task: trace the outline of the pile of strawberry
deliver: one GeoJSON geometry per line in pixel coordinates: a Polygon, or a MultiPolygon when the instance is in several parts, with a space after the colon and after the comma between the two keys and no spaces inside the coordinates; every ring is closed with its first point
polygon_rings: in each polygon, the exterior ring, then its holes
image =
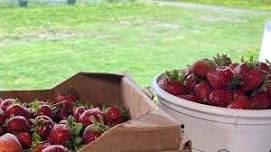
{"type": "Polygon", "coordinates": [[[218,55],[212,59],[204,59],[196,61],[192,65],[187,67],[186,69],[180,70],[167,71],[164,78],[159,82],[159,86],[164,90],[173,95],[192,101],[203,104],[234,109],[271,109],[271,76],[270,63],[269,61],[263,62],[254,61],[253,57],[246,58],[242,57],[240,63],[233,63],[231,59],[225,55],[218,55]]]}
{"type": "Polygon", "coordinates": [[[117,106],[99,106],[95,107],[91,105],[80,103],[77,95],[67,94],[69,95],[57,95],[53,102],[45,102],[36,100],[30,103],[23,103],[16,99],[10,99],[0,100],[0,151],[4,151],[5,147],[10,152],[20,152],[24,151],[35,152],[61,152],[76,151],[83,145],[94,141],[110,128],[127,120],[128,120],[128,112],[123,107],[117,108],[117,106]]]}

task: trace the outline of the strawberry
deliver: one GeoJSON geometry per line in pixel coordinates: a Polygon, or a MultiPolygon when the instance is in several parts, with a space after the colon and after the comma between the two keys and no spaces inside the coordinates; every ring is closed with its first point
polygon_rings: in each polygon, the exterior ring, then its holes
{"type": "Polygon", "coordinates": [[[251,101],[251,108],[256,109],[266,109],[270,107],[271,103],[270,97],[269,97],[267,93],[263,92],[262,92],[258,94],[257,93],[254,97],[253,95],[250,99],[251,101]]]}
{"type": "Polygon", "coordinates": [[[54,125],[54,123],[51,119],[50,117],[43,115],[39,115],[41,116],[37,116],[33,122],[35,131],[36,131],[39,136],[44,140],[47,138],[50,132],[54,125]]]}
{"type": "Polygon", "coordinates": [[[236,70],[237,72],[236,68],[240,65],[237,63],[231,63],[228,67],[234,74],[235,72],[236,70]]]}
{"type": "Polygon", "coordinates": [[[212,88],[207,82],[203,82],[201,83],[196,85],[195,89],[194,90],[195,95],[199,98],[202,103],[206,103],[207,100],[209,95],[212,90],[212,88]]]}
{"type": "Polygon", "coordinates": [[[217,69],[213,71],[208,73],[207,76],[207,78],[209,82],[212,86],[213,88],[218,89],[224,88],[228,86],[233,78],[233,74],[230,69],[224,67],[222,68],[217,68],[217,69]]]}
{"type": "Polygon", "coordinates": [[[45,115],[51,118],[53,118],[53,112],[52,108],[48,105],[41,105],[38,110],[37,113],[37,115],[45,115]]]}
{"type": "Polygon", "coordinates": [[[23,148],[23,149],[27,149],[31,147],[32,141],[32,137],[29,133],[23,132],[21,133],[20,133],[16,136],[17,138],[21,144],[23,148]]]}
{"type": "Polygon", "coordinates": [[[7,117],[4,111],[0,108],[0,126],[2,126],[4,124],[7,117]]]}
{"type": "Polygon", "coordinates": [[[10,99],[6,99],[1,102],[0,108],[4,111],[5,111],[7,107],[13,103],[17,102],[16,101],[15,99],[8,98],[10,99]]]}
{"type": "Polygon", "coordinates": [[[12,135],[14,134],[7,133],[3,135],[0,138],[0,152],[20,152],[24,151],[22,149],[22,147],[20,143],[16,137],[17,136],[12,135]]]}
{"type": "Polygon", "coordinates": [[[86,144],[87,144],[94,141],[99,137],[107,130],[107,126],[106,126],[102,123],[97,122],[94,118],[93,120],[93,124],[90,125],[86,127],[83,133],[83,143],[86,144]]]}
{"type": "Polygon", "coordinates": [[[228,108],[235,109],[250,109],[250,102],[249,98],[243,95],[236,95],[234,98],[233,102],[228,105],[228,108]]]}
{"type": "Polygon", "coordinates": [[[211,105],[222,107],[224,107],[229,106],[227,105],[233,101],[233,94],[230,92],[224,89],[217,89],[219,90],[215,90],[211,92],[209,96],[209,101],[207,102],[211,105]]]}
{"type": "Polygon", "coordinates": [[[37,146],[33,148],[32,152],[40,152],[47,147],[51,145],[50,144],[45,142],[38,144],[37,146]]]}
{"type": "Polygon", "coordinates": [[[190,90],[194,90],[195,86],[198,84],[198,80],[196,79],[198,79],[194,74],[190,74],[185,78],[184,83],[184,85],[190,90]]]}
{"type": "Polygon", "coordinates": [[[48,138],[47,137],[47,142],[49,142],[51,144],[56,144],[65,145],[65,143],[69,140],[70,136],[70,132],[67,126],[68,125],[62,124],[55,124],[51,131],[50,132],[48,138]]]}
{"type": "Polygon", "coordinates": [[[102,114],[103,114],[106,124],[113,126],[122,122],[122,115],[119,109],[114,106],[112,106],[105,108],[105,109],[102,114]]]}
{"type": "Polygon", "coordinates": [[[262,84],[264,77],[260,70],[256,69],[250,69],[248,72],[242,75],[243,84],[241,88],[243,90],[246,92],[254,89],[262,84]]]}
{"type": "Polygon", "coordinates": [[[12,118],[8,119],[7,123],[7,127],[8,131],[14,134],[20,133],[23,132],[28,132],[30,128],[29,122],[28,121],[25,117],[21,116],[13,116],[15,117],[10,117],[12,118]]]}
{"type": "Polygon", "coordinates": [[[164,79],[160,85],[161,88],[171,94],[177,96],[183,94],[185,93],[183,93],[185,89],[183,85],[183,84],[180,83],[175,81],[172,81],[168,79],[164,79]]]}
{"type": "Polygon", "coordinates": [[[159,86],[164,90],[171,94],[176,96],[179,95],[184,94],[184,93],[186,90],[184,84],[183,86],[184,78],[184,71],[180,72],[176,70],[172,70],[174,71],[166,71],[166,77],[159,82],[159,86]]]}
{"type": "Polygon", "coordinates": [[[220,66],[227,66],[231,64],[232,63],[231,59],[226,55],[224,54],[220,55],[218,54],[214,57],[213,58],[215,63],[220,66]]]}
{"type": "Polygon", "coordinates": [[[245,91],[246,92],[250,91],[256,88],[261,85],[267,73],[265,73],[260,69],[257,67],[257,63],[253,58],[253,56],[251,56],[247,62],[242,56],[241,62],[242,60],[242,63],[240,64],[235,72],[235,75],[239,75],[243,83],[241,87],[241,89],[245,91]]]}
{"type": "Polygon", "coordinates": [[[98,108],[93,108],[86,110],[81,114],[79,118],[79,122],[80,122],[85,126],[91,125],[92,124],[91,117],[95,117],[97,119],[102,116],[102,113],[100,109],[98,108]]]}
{"type": "Polygon", "coordinates": [[[181,98],[191,101],[196,102],[200,102],[201,101],[197,96],[191,95],[180,95],[177,97],[181,98]]]}
{"type": "Polygon", "coordinates": [[[29,113],[28,109],[21,105],[15,104],[16,105],[11,105],[6,108],[6,114],[9,116],[24,116],[22,117],[28,118],[30,115],[30,111],[29,113]]]}
{"type": "Polygon", "coordinates": [[[268,62],[268,63],[261,62],[257,62],[256,67],[257,65],[257,68],[267,73],[270,71],[270,65],[268,65],[269,61],[268,62]]]}
{"type": "Polygon", "coordinates": [[[84,106],[79,106],[81,107],[76,107],[73,113],[73,116],[76,122],[80,121],[79,120],[80,115],[85,111],[85,110],[84,106]]]}
{"type": "Polygon", "coordinates": [[[66,95],[62,95],[58,94],[56,97],[56,103],[62,102],[64,106],[64,110],[65,109],[70,112],[72,111],[72,107],[75,101],[79,99],[80,98],[76,95],[70,95],[72,94],[66,95]]]}
{"type": "Polygon", "coordinates": [[[238,65],[233,71],[234,75],[238,75],[242,76],[246,74],[246,72],[247,74],[250,69],[250,68],[246,63],[242,63],[238,65]]]}
{"type": "Polygon", "coordinates": [[[67,109],[63,107],[61,108],[59,108],[56,113],[56,117],[57,121],[64,120],[66,120],[68,117],[69,113],[67,109]]]}
{"type": "Polygon", "coordinates": [[[52,145],[48,146],[45,148],[40,151],[42,152],[68,152],[68,149],[62,145],[52,145]]]}
{"type": "Polygon", "coordinates": [[[234,99],[240,96],[245,96],[245,92],[242,90],[235,90],[233,93],[233,95],[234,99]]]}
{"type": "Polygon", "coordinates": [[[204,77],[208,74],[207,73],[211,72],[211,71],[215,70],[215,66],[216,67],[214,62],[210,61],[212,60],[202,59],[204,60],[199,60],[192,64],[191,68],[191,72],[197,76],[204,77]]]}

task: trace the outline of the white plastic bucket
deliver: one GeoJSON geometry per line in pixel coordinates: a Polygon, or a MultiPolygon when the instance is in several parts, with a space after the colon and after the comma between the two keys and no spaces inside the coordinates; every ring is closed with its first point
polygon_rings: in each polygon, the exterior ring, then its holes
{"type": "Polygon", "coordinates": [[[271,22],[267,22],[265,25],[265,28],[262,42],[261,49],[259,57],[259,61],[263,61],[263,63],[266,59],[271,60],[271,22]]]}
{"type": "Polygon", "coordinates": [[[162,75],[159,75],[153,81],[152,86],[159,100],[159,106],[179,122],[184,125],[184,133],[192,142],[192,146],[193,152],[271,152],[271,110],[241,110],[229,109],[205,105],[179,98],[168,93],[160,88],[157,82],[161,79],[162,75]]]}

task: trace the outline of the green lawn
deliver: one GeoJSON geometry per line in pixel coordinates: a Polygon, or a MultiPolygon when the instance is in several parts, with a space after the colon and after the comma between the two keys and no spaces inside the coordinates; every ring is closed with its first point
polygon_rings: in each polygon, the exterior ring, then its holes
{"type": "Polygon", "coordinates": [[[256,9],[271,10],[271,0],[173,0],[175,1],[192,2],[208,4],[222,5],[225,6],[236,7],[251,8],[256,9]]]}
{"type": "Polygon", "coordinates": [[[44,88],[51,87],[80,71],[129,72],[141,86],[149,85],[154,76],[166,69],[179,68],[192,63],[194,60],[205,57],[210,57],[218,53],[227,53],[237,61],[241,55],[246,55],[250,54],[257,55],[257,48],[259,48],[263,31],[263,26],[264,22],[271,19],[271,14],[240,14],[224,12],[209,12],[205,10],[198,10],[184,9],[172,7],[162,7],[155,5],[133,3],[135,4],[102,4],[90,6],[78,6],[72,7],[66,6],[36,7],[24,9],[18,8],[0,8],[0,85],[2,89],[21,89],[44,88]]]}

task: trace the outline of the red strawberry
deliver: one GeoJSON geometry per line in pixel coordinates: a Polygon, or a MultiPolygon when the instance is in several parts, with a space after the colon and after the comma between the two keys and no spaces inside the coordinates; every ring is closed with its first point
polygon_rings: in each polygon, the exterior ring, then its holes
{"type": "Polygon", "coordinates": [[[119,109],[114,106],[109,106],[111,107],[107,107],[103,112],[103,114],[106,124],[113,126],[122,122],[122,115],[119,109]]]}
{"type": "Polygon", "coordinates": [[[208,73],[214,70],[215,69],[215,65],[212,61],[205,59],[201,60],[199,60],[192,64],[191,68],[191,72],[197,76],[205,77],[207,74],[208,73]]]}
{"type": "Polygon", "coordinates": [[[93,108],[86,110],[81,114],[79,118],[79,122],[80,122],[85,126],[91,125],[92,123],[91,117],[93,117],[97,119],[102,116],[102,113],[100,109],[98,108],[93,108]]]}
{"type": "Polygon", "coordinates": [[[178,97],[191,101],[196,102],[200,102],[201,101],[197,96],[191,95],[179,95],[178,97]]]}
{"type": "Polygon", "coordinates": [[[63,108],[58,109],[56,113],[56,117],[57,121],[64,120],[66,120],[68,117],[69,113],[66,108],[61,107],[63,108]]]}
{"type": "Polygon", "coordinates": [[[37,115],[45,115],[51,118],[53,118],[53,112],[52,108],[48,105],[41,105],[38,110],[37,113],[37,115]]]}
{"type": "Polygon", "coordinates": [[[23,132],[21,133],[20,133],[16,136],[17,138],[21,144],[23,148],[23,149],[27,149],[31,147],[32,141],[32,137],[29,133],[23,132]]]}
{"type": "Polygon", "coordinates": [[[79,106],[81,107],[76,107],[73,113],[73,116],[76,122],[80,121],[79,120],[80,115],[85,111],[85,110],[84,106],[79,106]]]}
{"type": "Polygon", "coordinates": [[[32,151],[33,152],[40,152],[47,147],[51,145],[49,143],[43,142],[45,143],[41,143],[36,146],[32,151]]]}
{"type": "Polygon", "coordinates": [[[240,77],[243,82],[241,89],[245,91],[246,92],[250,91],[256,88],[260,85],[262,84],[263,80],[265,77],[267,73],[268,72],[262,72],[264,71],[260,69],[264,67],[263,66],[261,67],[259,66],[259,62],[257,63],[253,58],[253,56],[251,56],[247,62],[244,58],[241,59],[242,63],[240,64],[235,72],[235,74],[240,76],[240,77]]]}
{"type": "Polygon", "coordinates": [[[246,74],[247,74],[250,69],[251,68],[247,65],[249,64],[243,63],[239,64],[233,71],[234,75],[238,75],[242,76],[246,74]]]}
{"type": "Polygon", "coordinates": [[[96,123],[91,125],[90,125],[86,127],[83,133],[83,143],[86,144],[87,144],[94,141],[103,134],[104,131],[106,130],[104,125],[99,123],[97,125],[96,123]]]}
{"type": "Polygon", "coordinates": [[[236,70],[236,68],[240,65],[238,63],[233,63],[229,65],[228,67],[234,74],[236,70]]]}
{"type": "Polygon", "coordinates": [[[0,137],[0,152],[21,152],[23,151],[20,143],[16,137],[17,136],[12,135],[14,134],[7,133],[1,136],[0,137]]]}
{"type": "Polygon", "coordinates": [[[176,81],[171,80],[167,79],[165,79],[159,82],[159,86],[164,90],[171,94],[176,96],[179,95],[184,94],[185,90],[185,88],[183,84],[176,81]]]}
{"type": "Polygon", "coordinates": [[[176,96],[178,95],[185,94],[187,90],[186,89],[184,85],[183,86],[185,75],[185,71],[182,71],[174,70],[172,71],[167,71],[165,72],[166,76],[163,80],[159,82],[159,86],[164,90],[171,94],[176,96]]]}
{"type": "Polygon", "coordinates": [[[264,77],[260,70],[256,69],[251,69],[246,73],[244,73],[241,77],[242,81],[243,79],[243,84],[241,88],[241,89],[245,91],[249,91],[257,87],[262,84],[264,77]]]}
{"type": "Polygon", "coordinates": [[[64,107],[66,110],[71,111],[72,109],[73,103],[80,98],[76,95],[62,95],[58,94],[56,98],[56,102],[59,103],[59,102],[63,102],[64,106],[64,107]]]}
{"type": "Polygon", "coordinates": [[[210,93],[209,98],[209,104],[211,105],[223,107],[229,106],[227,105],[233,101],[233,94],[230,92],[224,89],[218,89],[220,90],[215,90],[210,93]]]}
{"type": "Polygon", "coordinates": [[[68,152],[68,149],[62,145],[52,145],[48,146],[45,148],[40,151],[42,152],[68,152]]]}
{"type": "Polygon", "coordinates": [[[217,68],[217,69],[213,71],[208,73],[207,76],[207,78],[209,82],[212,86],[213,88],[218,89],[224,88],[229,85],[231,81],[233,78],[233,74],[230,69],[226,68],[217,68]]]}
{"type": "Polygon", "coordinates": [[[7,115],[10,116],[14,115],[15,116],[22,116],[26,118],[28,118],[30,115],[30,111],[29,113],[28,109],[21,105],[15,104],[16,105],[11,105],[7,107],[6,112],[7,115]]]}
{"type": "Polygon", "coordinates": [[[207,100],[209,95],[212,90],[212,88],[207,82],[203,82],[201,83],[196,85],[195,89],[194,90],[195,95],[200,99],[202,103],[206,103],[207,100]]]}
{"type": "Polygon", "coordinates": [[[62,124],[55,124],[51,131],[50,132],[48,138],[47,137],[47,142],[49,142],[51,144],[56,144],[65,145],[65,143],[69,140],[70,136],[70,132],[67,126],[68,125],[62,124]]]}
{"type": "Polygon", "coordinates": [[[15,117],[11,117],[7,122],[7,127],[8,131],[14,134],[20,133],[23,132],[28,132],[30,128],[29,122],[28,121],[25,117],[21,116],[13,116],[15,117]]]}
{"type": "Polygon", "coordinates": [[[6,99],[2,101],[0,107],[3,111],[5,111],[7,107],[13,103],[17,102],[16,101],[15,99],[6,99]]]}
{"type": "Polygon", "coordinates": [[[243,95],[244,96],[237,96],[237,94],[234,98],[234,101],[228,105],[228,108],[235,109],[249,109],[250,107],[250,102],[249,98],[243,95]]]}
{"type": "Polygon", "coordinates": [[[256,65],[258,69],[259,69],[267,73],[268,73],[270,69],[269,70],[269,65],[267,63],[261,62],[257,62],[257,65],[256,65]]]}
{"type": "Polygon", "coordinates": [[[197,77],[193,74],[189,74],[184,81],[184,85],[190,90],[194,90],[195,86],[198,84],[197,77]]]}
{"type": "Polygon", "coordinates": [[[0,108],[0,126],[2,126],[4,124],[7,117],[4,111],[0,108]]]}
{"type": "Polygon", "coordinates": [[[270,107],[271,103],[271,101],[267,93],[263,92],[258,94],[257,93],[254,97],[253,95],[250,99],[251,101],[251,108],[256,109],[268,109],[270,107]]]}
{"type": "Polygon", "coordinates": [[[54,123],[51,119],[50,117],[43,115],[39,115],[41,116],[37,116],[34,121],[35,121],[34,126],[35,128],[36,126],[36,131],[39,136],[44,140],[47,138],[50,132],[54,125],[54,123]]]}
{"type": "Polygon", "coordinates": [[[245,96],[245,92],[242,90],[235,90],[233,93],[233,95],[234,99],[240,96],[245,96]]]}

